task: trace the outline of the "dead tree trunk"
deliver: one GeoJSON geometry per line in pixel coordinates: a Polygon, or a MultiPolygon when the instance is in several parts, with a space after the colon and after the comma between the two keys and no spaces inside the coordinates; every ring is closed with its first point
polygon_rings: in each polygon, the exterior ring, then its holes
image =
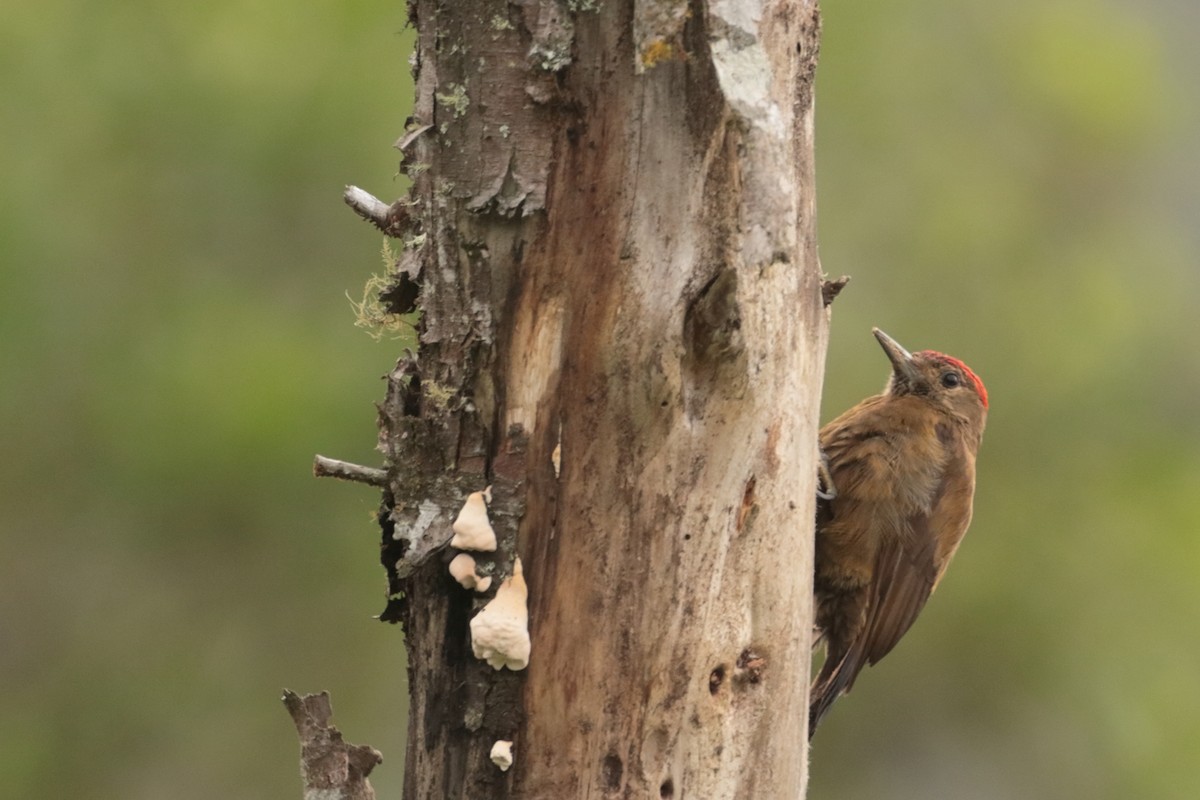
{"type": "Polygon", "coordinates": [[[415,110],[401,146],[414,189],[391,208],[351,191],[351,204],[405,243],[393,287],[382,296],[394,312],[420,307],[419,352],[396,365],[380,415],[387,468],[382,523],[391,599],[383,618],[402,623],[407,634],[411,693],[405,798],[799,798],[804,794],[816,434],[827,325],[815,246],[812,91],[819,30],[816,1],[410,0],[417,33],[415,110]],[[499,549],[472,552],[477,575],[494,579],[484,594],[462,588],[448,575],[451,527],[470,494],[491,487],[486,512],[499,549]],[[507,577],[508,635],[481,648],[502,670],[475,656],[470,622],[507,577]],[[528,589],[529,668],[522,670],[519,581],[511,579],[519,555],[528,589]],[[496,741],[512,741],[515,764],[504,772],[491,759],[496,741]]]}

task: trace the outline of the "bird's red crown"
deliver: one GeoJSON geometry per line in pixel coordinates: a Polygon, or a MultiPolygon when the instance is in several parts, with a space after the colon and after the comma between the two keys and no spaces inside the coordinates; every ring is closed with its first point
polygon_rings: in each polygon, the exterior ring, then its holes
{"type": "Polygon", "coordinates": [[[965,377],[969,380],[976,391],[985,409],[988,408],[988,396],[987,391],[981,379],[964,363],[958,359],[936,351],[927,350],[916,354],[932,360],[940,361],[961,370],[965,377]]]}

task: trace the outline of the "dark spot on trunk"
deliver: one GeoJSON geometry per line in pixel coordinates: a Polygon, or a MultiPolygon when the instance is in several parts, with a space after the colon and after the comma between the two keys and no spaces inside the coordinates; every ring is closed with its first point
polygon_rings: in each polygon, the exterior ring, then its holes
{"type": "Polygon", "coordinates": [[[610,790],[615,790],[619,789],[623,778],[623,763],[620,757],[614,753],[610,753],[603,758],[601,769],[602,781],[605,789],[610,790]]]}
{"type": "Polygon", "coordinates": [[[736,682],[740,684],[757,684],[761,682],[767,665],[766,658],[748,647],[740,655],[736,663],[738,672],[735,676],[736,682]]]}
{"type": "Polygon", "coordinates": [[[751,475],[745,485],[741,506],[738,512],[735,531],[740,534],[749,528],[757,511],[757,507],[755,503],[755,494],[756,480],[755,476],[751,475]]]}
{"type": "Polygon", "coordinates": [[[741,331],[740,308],[738,304],[738,278],[735,269],[722,269],[691,301],[685,314],[683,337],[685,348],[683,363],[685,379],[685,395],[690,413],[698,413],[708,398],[715,395],[729,399],[738,399],[744,396],[747,382],[747,362],[741,331]]]}
{"type": "Polygon", "coordinates": [[[721,686],[725,680],[726,672],[726,668],[723,663],[714,668],[710,674],[709,685],[710,694],[715,695],[719,692],[721,686]]]}
{"type": "Polygon", "coordinates": [[[403,273],[399,273],[391,284],[381,291],[379,297],[380,301],[389,313],[399,315],[407,314],[416,310],[417,299],[420,291],[420,284],[403,273]]]}

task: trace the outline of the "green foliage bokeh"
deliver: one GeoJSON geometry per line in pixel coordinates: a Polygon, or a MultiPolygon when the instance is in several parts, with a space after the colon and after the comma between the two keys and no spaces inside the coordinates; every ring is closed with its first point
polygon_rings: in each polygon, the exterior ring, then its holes
{"type": "Polygon", "coordinates": [[[938,1],[864,7],[826,3],[817,117],[821,256],[827,272],[855,277],[835,306],[824,399],[825,419],[884,381],[887,366],[867,332],[876,324],[913,349],[934,348],[959,356],[975,368],[990,389],[991,411],[980,459],[975,521],[947,577],[906,640],[840,702],[814,741],[811,798],[1191,798],[1200,793],[1200,687],[1200,614],[1200,429],[1193,402],[1200,380],[1197,355],[1196,118],[1195,55],[1179,31],[1194,30],[1197,12],[1180,4],[1154,3],[1136,7],[1086,0],[997,4],[938,1]]]}
{"type": "Polygon", "coordinates": [[[0,668],[7,690],[0,717],[0,787],[11,797],[246,798],[299,796],[296,738],[278,697],[282,688],[332,691],[337,718],[351,740],[368,742],[389,754],[377,784],[385,796],[398,794],[406,696],[401,633],[370,618],[385,605],[374,513],[377,491],[311,477],[314,452],[376,464],[374,408],[400,343],[375,343],[355,326],[351,302],[380,263],[381,236],[343,207],[342,185],[357,182],[386,197],[400,194],[394,142],[412,103],[407,57],[411,47],[402,4],[324,2],[294,6],[262,1],[181,6],[52,2],[0,12],[0,260],[0,410],[4,421],[3,562],[0,566],[0,668]]]}
{"type": "MultiPolygon", "coordinates": [[[[285,6],[269,0],[173,7],[52,2],[0,11],[0,406],[4,442],[0,579],[0,785],[11,797],[297,797],[296,746],[278,691],[329,689],[346,736],[385,751],[375,782],[381,797],[399,796],[405,695],[400,632],[370,619],[384,604],[370,489],[311,479],[313,452],[376,464],[373,404],[401,343],[373,341],[353,326],[351,303],[379,262],[380,237],[341,206],[340,187],[352,181],[387,199],[400,193],[394,142],[411,104],[403,6],[354,2],[285,6]]],[[[1193,798],[1200,789],[1200,635],[1200,504],[1197,330],[1197,100],[1191,39],[1200,11],[1164,0],[1137,7],[1090,0],[825,4],[817,119],[821,258],[828,273],[854,277],[834,309],[824,418],[881,386],[887,368],[868,332],[876,324],[910,347],[943,349],[968,361],[988,384],[993,408],[981,458],[976,521],[948,577],[908,638],[837,706],[814,743],[812,798],[1193,798]]]]}

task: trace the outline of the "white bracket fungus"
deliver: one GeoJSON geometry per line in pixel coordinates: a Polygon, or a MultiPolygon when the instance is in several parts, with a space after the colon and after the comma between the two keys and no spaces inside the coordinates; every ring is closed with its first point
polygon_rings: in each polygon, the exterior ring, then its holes
{"type": "Polygon", "coordinates": [[[489,576],[482,576],[476,570],[476,563],[473,557],[467,553],[460,553],[449,563],[449,571],[451,575],[463,588],[472,589],[481,593],[487,591],[493,579],[489,576]]]}
{"type": "Polygon", "coordinates": [[[528,664],[530,652],[530,640],[528,632],[527,590],[520,559],[514,561],[513,574],[502,582],[495,596],[470,622],[472,649],[475,657],[486,661],[496,670],[506,667],[515,671],[524,669],[528,664]]]}
{"type": "Polygon", "coordinates": [[[494,743],[490,753],[490,760],[502,771],[507,771],[512,765],[514,760],[512,752],[512,742],[507,740],[499,740],[494,743]]]}
{"type": "Polygon", "coordinates": [[[491,499],[491,486],[482,491],[471,493],[459,513],[453,525],[454,536],[450,542],[451,546],[461,550],[488,551],[495,551],[497,547],[497,540],[487,515],[487,505],[491,499]]]}

